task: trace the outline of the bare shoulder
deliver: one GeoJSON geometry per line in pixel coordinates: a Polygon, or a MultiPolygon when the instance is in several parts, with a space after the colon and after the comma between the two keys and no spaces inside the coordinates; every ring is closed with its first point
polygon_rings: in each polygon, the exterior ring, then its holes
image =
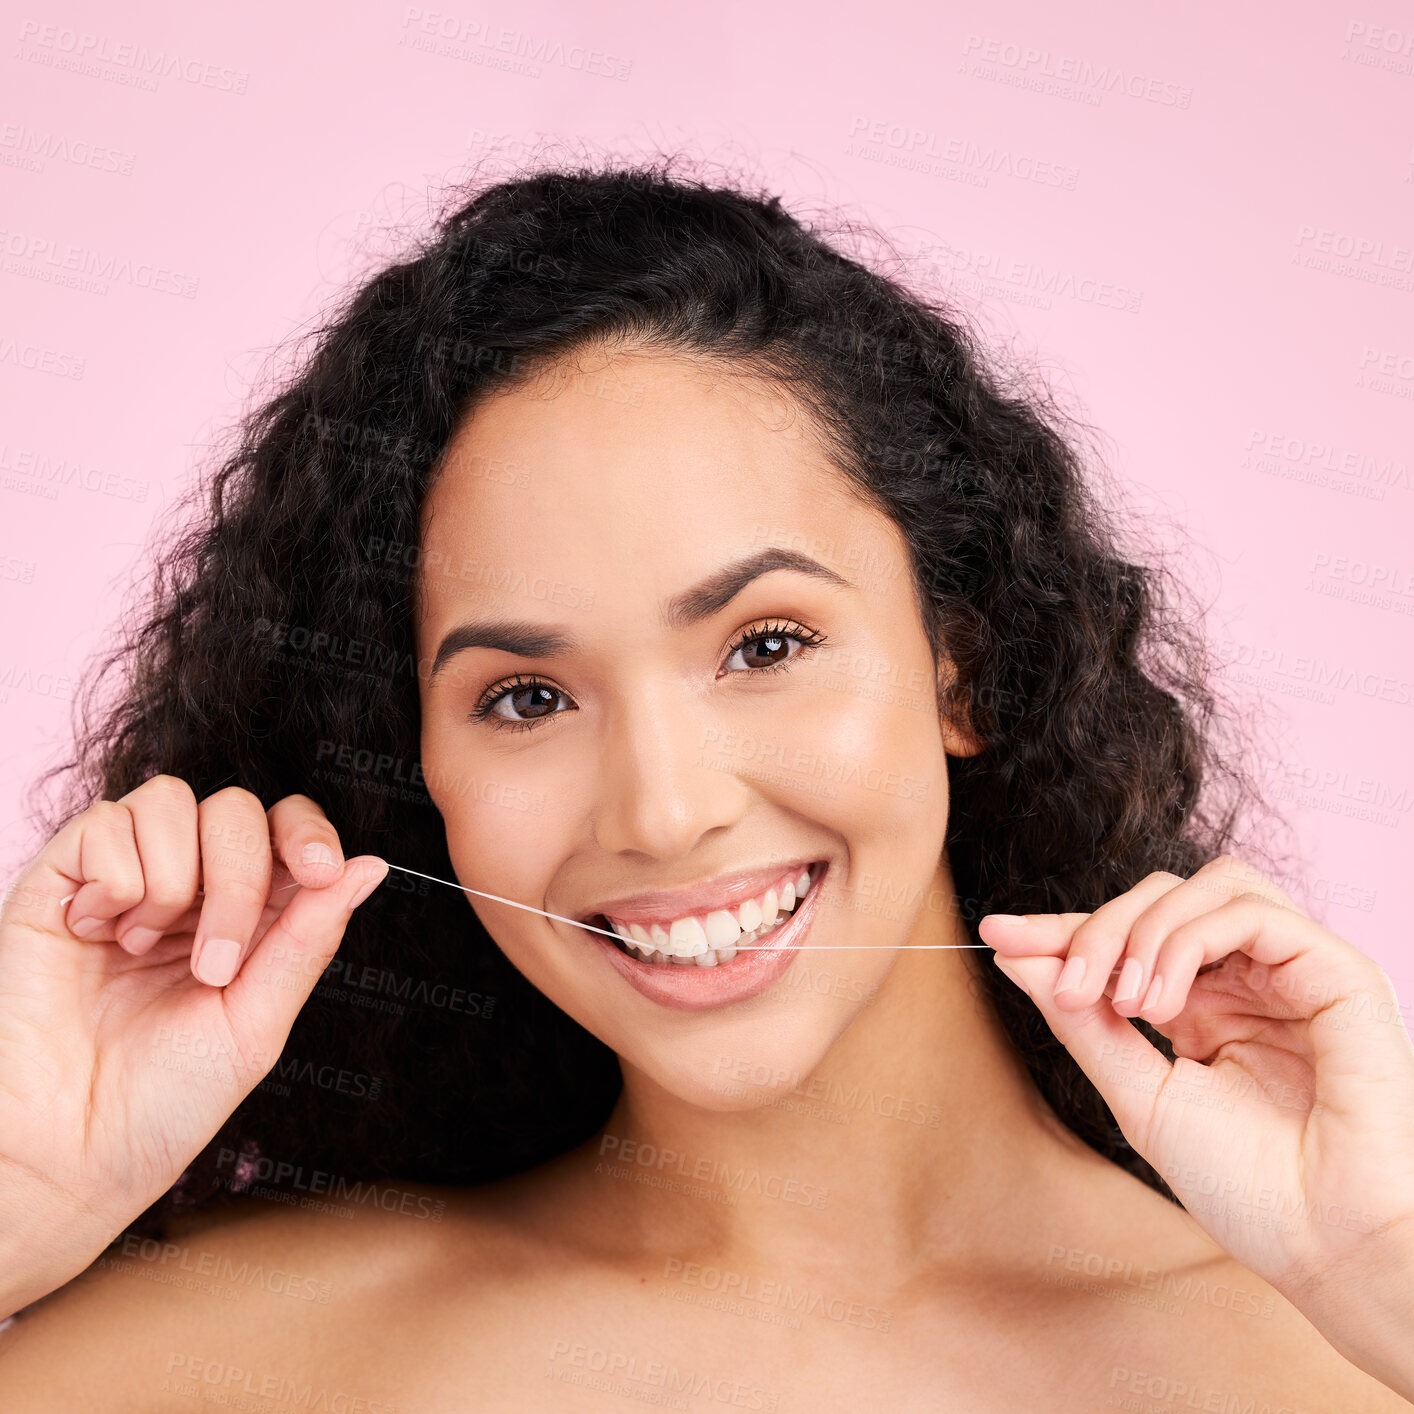
{"type": "Polygon", "coordinates": [[[1268,1283],[1226,1254],[1185,1211],[1141,1185],[1131,1189],[1126,1174],[1099,1226],[1084,1236],[1050,1243],[1042,1279],[1066,1314],[1073,1349],[1094,1352],[1075,1361],[1076,1384],[1106,1407],[1288,1411],[1292,1414],[1414,1414],[1414,1406],[1343,1358],[1308,1319],[1268,1283]]]}
{"type": "Polygon", "coordinates": [[[101,1389],[105,1408],[116,1412],[183,1409],[217,1389],[259,1401],[330,1379],[331,1399],[343,1371],[359,1372],[345,1394],[374,1410],[397,1403],[394,1390],[379,1393],[379,1372],[367,1356],[385,1311],[397,1311],[426,1288],[428,1275],[445,1268],[451,1230],[474,1248],[496,1246],[497,1226],[458,1190],[411,1184],[364,1184],[338,1200],[310,1199],[304,1206],[253,1200],[187,1220],[164,1241],[126,1236],[71,1282],[27,1308],[0,1335],[0,1378],[8,1414],[90,1405],[101,1389]]]}
{"type": "Polygon", "coordinates": [[[1175,1379],[1194,1381],[1200,1373],[1206,1381],[1205,1397],[1224,1400],[1218,1407],[1246,1408],[1250,1400],[1309,1414],[1348,1414],[1349,1409],[1368,1414],[1414,1414],[1414,1405],[1344,1358],[1311,1322],[1270,1284],[1224,1253],[1179,1275],[1174,1286],[1174,1299],[1180,1311],[1161,1349],[1175,1379]]]}

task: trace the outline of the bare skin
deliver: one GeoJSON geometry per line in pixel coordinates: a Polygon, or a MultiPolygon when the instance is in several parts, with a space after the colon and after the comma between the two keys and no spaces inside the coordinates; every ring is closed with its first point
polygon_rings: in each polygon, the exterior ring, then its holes
{"type": "Polygon", "coordinates": [[[565,585],[592,596],[592,614],[441,572],[424,577],[417,658],[429,664],[445,634],[474,612],[576,628],[581,649],[556,658],[469,647],[423,685],[423,764],[461,882],[574,917],[608,895],[698,883],[740,866],[802,856],[831,862],[808,952],[765,994],[707,1012],[671,1012],[627,986],[581,929],[479,899],[469,900],[498,943],[535,985],[620,1054],[625,1091],[599,1136],[537,1170],[474,1191],[398,1186],[396,1209],[353,1203],[348,1215],[260,1202],[175,1237],[173,1252],[135,1250],[94,1268],[30,1309],[0,1339],[0,1384],[14,1413],[79,1404],[99,1387],[112,1410],[186,1409],[225,1390],[230,1406],[283,1412],[323,1388],[337,1411],[619,1409],[650,1396],[676,1408],[975,1411],[1218,1408],[1396,1412],[1413,1407],[1344,1360],[1275,1290],[1230,1259],[1190,1216],[1079,1143],[1042,1105],[1017,1053],[980,996],[958,908],[946,860],[946,758],[978,749],[966,730],[906,701],[852,691],[837,669],[862,654],[896,681],[934,680],[897,527],[851,498],[794,410],[768,391],[677,360],[621,352],[610,370],[641,398],[607,398],[602,381],[494,398],[457,436],[424,522],[429,564],[502,564],[512,553],[528,584],[565,585]],[[852,756],[930,786],[916,796],[863,785],[812,794],[788,770],[751,770],[703,743],[780,734],[828,759],[852,756]],[[749,548],[802,541],[851,587],[788,571],[766,573],[691,627],[665,628],[659,605],[749,548]],[[841,657],[804,656],[773,680],[724,675],[725,649],[746,626],[789,619],[822,626],[841,657]],[[550,681],[576,708],[523,734],[468,721],[485,689],[516,673],[550,681]],[[545,796],[546,809],[531,819],[456,786],[471,778],[545,796]],[[684,1181],[665,1150],[727,1177],[684,1181]],[[899,886],[899,907],[862,906],[880,882],[899,886]],[[416,1215],[416,1199],[446,1203],[439,1221],[416,1215]],[[528,465],[529,487],[487,469],[528,465]]]}

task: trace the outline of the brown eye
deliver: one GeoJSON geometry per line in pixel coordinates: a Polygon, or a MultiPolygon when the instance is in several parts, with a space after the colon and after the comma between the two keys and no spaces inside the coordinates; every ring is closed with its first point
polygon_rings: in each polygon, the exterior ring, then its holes
{"type": "Polygon", "coordinates": [[[549,717],[563,714],[555,708],[556,699],[571,700],[561,690],[539,680],[518,679],[492,687],[468,716],[473,720],[488,721],[496,728],[526,729],[549,717]]]}
{"type": "Polygon", "coordinates": [[[514,721],[539,718],[551,714],[558,691],[541,684],[518,688],[505,693],[496,700],[491,709],[492,714],[514,721]],[[509,703],[512,711],[499,710],[509,703]]]}
{"type": "Polygon", "coordinates": [[[825,642],[823,635],[799,625],[773,623],[754,627],[737,639],[726,665],[728,671],[764,672],[786,668],[798,657],[825,642]]]}
{"type": "Polygon", "coordinates": [[[741,648],[744,664],[747,668],[756,669],[773,666],[789,655],[789,644],[792,640],[787,635],[771,635],[752,638],[741,648]]]}

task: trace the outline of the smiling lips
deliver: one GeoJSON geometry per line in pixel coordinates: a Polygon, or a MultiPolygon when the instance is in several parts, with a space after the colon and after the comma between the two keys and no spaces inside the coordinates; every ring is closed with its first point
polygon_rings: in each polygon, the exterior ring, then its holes
{"type": "Polygon", "coordinates": [[[621,940],[621,950],[649,965],[712,967],[729,962],[788,920],[796,906],[809,892],[821,867],[818,862],[805,867],[795,866],[783,871],[767,889],[734,907],[684,915],[667,922],[643,923],[609,914],[604,915],[621,940]]]}

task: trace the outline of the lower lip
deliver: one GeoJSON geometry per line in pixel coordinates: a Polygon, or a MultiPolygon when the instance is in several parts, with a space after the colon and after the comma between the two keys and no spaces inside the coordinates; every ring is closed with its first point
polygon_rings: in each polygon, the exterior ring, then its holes
{"type": "Polygon", "coordinates": [[[741,950],[732,961],[711,967],[642,963],[624,953],[606,937],[596,933],[588,934],[618,973],[641,994],[669,1009],[700,1010],[727,1005],[754,997],[769,988],[791,965],[817,911],[817,901],[830,865],[823,862],[805,899],[787,920],[757,945],[741,950]]]}

